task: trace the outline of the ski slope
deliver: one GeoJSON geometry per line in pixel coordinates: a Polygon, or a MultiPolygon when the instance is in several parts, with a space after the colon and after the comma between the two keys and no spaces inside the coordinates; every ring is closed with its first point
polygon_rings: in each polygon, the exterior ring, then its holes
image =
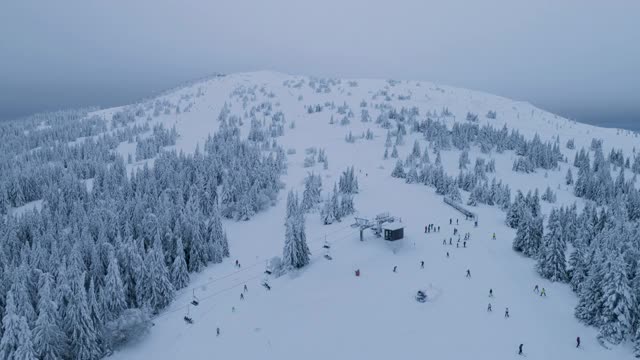
{"type": "MultiPolygon", "coordinates": [[[[572,314],[577,299],[566,284],[551,283],[537,276],[533,260],[519,256],[510,246],[516,231],[504,226],[504,213],[495,207],[480,205],[472,210],[480,216],[478,228],[445,203],[434,189],[420,184],[409,184],[389,176],[397,159],[383,160],[386,131],[372,122],[360,123],[360,102],[365,99],[372,121],[379,115],[374,104],[387,103],[397,108],[417,106],[421,115],[447,107],[455,117],[441,119],[451,125],[454,121],[463,122],[467,111],[479,114],[480,122],[517,129],[528,139],[538,132],[544,141],[559,135],[563,153],[570,159],[559,170],[526,174],[512,172],[513,152],[481,154],[478,148],[469,152],[472,164],[478,156],[496,161],[495,177],[511,185],[512,191],[551,187],[558,195],[556,206],[578,202],[563,180],[575,152],[563,146],[569,138],[575,139],[576,149],[587,147],[593,137],[602,138],[605,155],[612,146],[630,154],[638,141],[637,134],[621,130],[599,128],[570,121],[523,103],[491,95],[422,82],[403,81],[392,86],[385,80],[360,80],[352,87],[346,79],[332,86],[330,93],[318,93],[308,86],[309,78],[270,72],[254,72],[217,77],[167,93],[159,98],[182,107],[192,102],[190,111],[157,116],[151,121],[175,127],[180,135],[174,149],[192,153],[218,127],[218,113],[226,102],[233,114],[243,117],[242,97],[231,95],[239,89],[264,88],[248,106],[268,100],[285,115],[287,123],[296,122],[276,141],[286,149],[295,149],[296,153],[288,155],[288,172],[282,177],[286,185],[275,206],[246,222],[225,221],[232,257],[191,276],[191,286],[179,292],[173,304],[156,318],[149,336],[112,354],[112,359],[207,359],[216,358],[255,359],[387,359],[391,358],[482,359],[514,359],[520,342],[528,359],[632,359],[630,343],[608,350],[596,343],[597,330],[581,324],[572,314]],[[358,216],[372,217],[384,211],[401,218],[405,226],[405,237],[396,249],[367,230],[362,243],[352,217],[328,226],[321,225],[317,212],[306,215],[307,237],[313,256],[310,266],[276,279],[269,277],[270,291],[261,286],[267,259],[281,254],[284,238],[285,195],[290,188],[302,192],[304,178],[310,170],[322,175],[324,198],[344,169],[354,165],[361,190],[354,200],[358,216]],[[349,125],[341,126],[334,110],[308,114],[304,105],[328,103],[348,104],[355,114],[349,125]],[[306,147],[324,148],[330,162],[327,171],[319,163],[309,169],[303,166],[306,147]],[[344,138],[350,130],[356,136],[371,128],[375,139],[347,143],[344,138]],[[472,234],[466,248],[457,247],[453,229],[472,234]],[[420,304],[413,299],[419,289],[427,289],[428,301],[420,304]],[[440,233],[424,234],[424,227],[431,223],[441,227],[440,233]],[[331,261],[323,259],[325,241],[331,244],[331,261]],[[533,292],[535,284],[545,288],[548,296],[543,298],[533,292]],[[391,100],[372,96],[385,88],[391,100]],[[499,116],[492,121],[483,115],[494,109],[499,116]],[[187,306],[195,294],[201,302],[199,306],[187,306]],[[195,324],[187,325],[182,318],[188,312],[195,324]],[[244,300],[239,299],[245,284],[249,287],[244,300]],[[583,341],[580,349],[574,348],[577,335],[583,341]],[[410,100],[399,100],[397,96],[410,94],[410,100]],[[303,80],[304,84],[297,88],[289,85],[303,80]],[[441,243],[453,236],[452,246],[441,243]],[[353,275],[356,268],[361,270],[360,278],[353,275]],[[328,124],[332,113],[337,124],[328,124]],[[243,265],[239,270],[234,264],[236,259],[243,265]],[[506,306],[511,318],[503,317],[506,306]],[[489,289],[493,290],[494,298],[488,298],[489,289]],[[490,301],[494,311],[486,312],[490,301]],[[464,277],[468,268],[472,278],[464,277]]],[[[449,174],[457,175],[459,150],[442,151],[442,162],[449,174]]],[[[404,145],[397,148],[403,160],[418,138],[422,149],[428,144],[416,133],[407,133],[404,145]]],[[[122,144],[118,150],[124,155],[135,152],[135,144],[122,144]]],[[[96,112],[108,119],[118,108],[96,112]]],[[[547,214],[552,206],[542,201],[542,211],[547,214]]],[[[242,134],[247,135],[250,121],[245,119],[242,134]]],[[[145,162],[129,164],[129,171],[145,162]]]]}

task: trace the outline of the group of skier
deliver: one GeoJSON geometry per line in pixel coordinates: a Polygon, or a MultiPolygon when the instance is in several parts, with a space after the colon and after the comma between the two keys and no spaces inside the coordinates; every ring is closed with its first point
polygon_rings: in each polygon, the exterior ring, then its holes
{"type": "Polygon", "coordinates": [[[436,226],[433,224],[427,224],[429,225],[425,226],[425,233],[438,232],[440,232],[440,226],[436,226]]]}
{"type": "MultiPolygon", "coordinates": [[[[533,292],[537,294],[542,297],[548,296],[544,287],[539,287],[539,285],[535,285],[533,292]]],[[[461,241],[458,229],[455,226],[453,230],[453,236],[458,235],[457,248],[461,241]]],[[[470,238],[470,233],[468,231],[464,236],[463,245],[466,249],[466,243],[470,238]]],[[[524,344],[520,344],[518,347],[518,355],[524,355],[524,344]]],[[[509,320],[510,316],[509,308],[505,307],[504,318],[509,320]]],[[[581,340],[579,336],[576,339],[576,348],[579,348],[581,345],[581,340]]],[[[487,312],[492,312],[493,309],[490,301],[487,306],[487,312]]],[[[489,298],[494,298],[494,294],[493,289],[489,289],[489,298]]],[[[466,274],[466,278],[471,278],[471,274],[470,269],[467,269],[466,274]]],[[[492,235],[492,239],[496,241],[496,234],[495,231],[492,235]]],[[[443,245],[447,245],[447,240],[446,237],[443,241],[443,245]]],[[[452,237],[450,237],[448,243],[452,246],[452,237]]],[[[450,218],[450,225],[453,225],[453,220],[454,219],[450,218]]],[[[456,219],[456,225],[459,225],[458,219],[456,219]]],[[[476,228],[478,223],[476,219],[475,224],[476,228]]],[[[449,252],[446,252],[446,256],[449,257],[449,252]]]]}

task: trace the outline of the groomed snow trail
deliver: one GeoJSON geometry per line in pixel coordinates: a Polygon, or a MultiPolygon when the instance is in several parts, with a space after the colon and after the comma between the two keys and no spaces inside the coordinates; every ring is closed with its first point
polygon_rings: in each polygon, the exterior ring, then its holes
{"type": "MultiPolygon", "coordinates": [[[[447,359],[515,359],[521,342],[529,359],[632,359],[630,348],[624,345],[607,350],[596,343],[597,330],[580,324],[572,314],[577,299],[566,284],[553,284],[538,277],[533,262],[510,249],[515,232],[504,225],[504,213],[494,207],[480,206],[473,209],[479,216],[478,228],[442,201],[432,188],[389,177],[396,159],[382,160],[386,130],[360,121],[358,113],[349,126],[329,125],[329,112],[307,115],[303,105],[335,101],[337,106],[345,101],[359,112],[358,104],[386,85],[384,81],[360,80],[358,86],[323,94],[316,94],[306,85],[299,89],[282,86],[285,79],[299,79],[275,73],[263,72],[228,76],[203,83],[205,93],[188,113],[159,117],[167,125],[175,124],[180,136],[176,149],[192,152],[217,126],[217,115],[226,101],[235,113],[242,114],[241,105],[228,97],[238,85],[265,84],[289,122],[295,121],[295,129],[287,129],[278,143],[297,152],[288,156],[288,173],[283,177],[286,187],[276,205],[247,222],[225,222],[232,257],[193,276],[188,288],[180,292],[171,306],[156,318],[150,334],[138,343],[116,352],[112,359],[200,359],[223,358],[246,359],[393,359],[424,358],[447,359]],[[284,204],[288,189],[302,190],[304,176],[311,170],[322,175],[324,196],[345,168],[354,164],[361,191],[354,199],[359,215],[371,216],[384,211],[401,218],[406,226],[401,248],[395,254],[387,243],[366,230],[364,242],[359,241],[358,230],[350,227],[352,217],[329,226],[321,226],[318,213],[307,214],[307,237],[313,256],[310,266],[277,279],[269,278],[271,292],[262,287],[266,259],[281,254],[284,237],[284,204]],[[313,146],[326,149],[330,170],[303,167],[304,149],[313,146]],[[373,141],[358,140],[355,144],[345,143],[344,136],[351,130],[356,135],[370,128],[376,136],[373,141]],[[453,229],[472,235],[465,248],[457,247],[453,229]],[[417,289],[431,289],[431,301],[419,304],[414,298],[417,289]],[[425,234],[423,229],[429,222],[441,227],[441,232],[425,234]],[[323,258],[325,238],[331,245],[332,262],[323,258]],[[532,291],[536,284],[546,289],[548,297],[540,297],[532,291]],[[188,309],[195,322],[189,326],[182,320],[188,309]],[[195,292],[201,305],[186,307],[195,292]],[[575,349],[575,337],[582,338],[582,349],[575,349]],[[239,300],[245,283],[249,291],[239,300]],[[503,317],[506,306],[510,312],[509,320],[503,317]],[[441,242],[451,236],[453,246],[441,242]],[[361,277],[353,276],[356,269],[361,269],[361,277]],[[492,303],[493,312],[487,312],[487,304],[492,303]],[[237,258],[242,268],[233,266],[237,258]],[[464,277],[468,268],[472,278],[464,277]]],[[[419,106],[423,112],[448,106],[461,122],[466,111],[498,110],[499,120],[493,125],[518,128],[527,138],[539,131],[545,140],[558,133],[561,139],[576,138],[576,149],[588,143],[597,131],[607,149],[611,144],[629,151],[638,138],[608,130],[573,123],[524,104],[489,95],[423,83],[402,83],[393,90],[411,89],[413,100],[393,106],[419,106]]],[[[510,184],[513,190],[553,187],[562,182],[566,169],[526,175],[511,173],[512,153],[486,155],[476,150],[470,154],[472,164],[477,156],[496,159],[496,177],[510,184]]],[[[456,174],[459,151],[442,151],[443,165],[452,174],[456,174]]],[[[401,159],[409,153],[417,134],[407,135],[404,146],[399,147],[401,159]]],[[[565,187],[558,191],[559,203],[573,203],[574,197],[565,187]]],[[[189,88],[165,96],[177,98],[189,88]]],[[[573,160],[573,153],[563,148],[563,153],[573,160]]],[[[545,214],[551,207],[543,203],[545,214]]],[[[249,131],[245,122],[243,136],[249,131]]]]}

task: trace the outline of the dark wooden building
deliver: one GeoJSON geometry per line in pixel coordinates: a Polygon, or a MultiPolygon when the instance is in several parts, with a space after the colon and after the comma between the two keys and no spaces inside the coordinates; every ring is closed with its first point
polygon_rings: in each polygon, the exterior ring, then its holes
{"type": "Polygon", "coordinates": [[[403,239],[404,235],[404,227],[402,223],[398,222],[393,222],[391,223],[387,223],[383,225],[383,237],[385,240],[392,241],[403,239]]]}

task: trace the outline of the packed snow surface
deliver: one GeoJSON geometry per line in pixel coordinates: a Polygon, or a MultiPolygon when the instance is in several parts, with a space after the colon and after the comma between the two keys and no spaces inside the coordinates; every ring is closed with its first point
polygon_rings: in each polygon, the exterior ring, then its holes
{"type": "MultiPolygon", "coordinates": [[[[264,88],[268,97],[256,89],[257,99],[248,106],[269,100],[295,127],[286,126],[285,135],[276,140],[286,149],[295,149],[295,154],[289,154],[285,186],[276,205],[247,222],[225,221],[232,257],[193,276],[189,286],[179,292],[174,302],[155,319],[150,334],[140,341],[114,353],[112,359],[405,359],[412,358],[504,360],[517,358],[518,345],[522,343],[528,359],[632,359],[628,343],[608,350],[596,342],[597,329],[581,324],[572,314],[577,300],[568,285],[542,280],[534,269],[534,261],[514,252],[511,245],[516,231],[504,225],[504,212],[482,204],[472,210],[478,215],[479,227],[448,205],[429,187],[390,177],[396,159],[383,160],[386,130],[360,120],[360,104],[364,99],[373,121],[379,113],[373,105],[385,102],[384,95],[372,96],[385,88],[394,108],[418,106],[421,115],[447,107],[453,115],[442,120],[451,125],[454,121],[463,122],[468,111],[479,115],[480,122],[517,129],[528,139],[539,133],[544,141],[560,135],[560,144],[575,138],[576,149],[588,145],[593,137],[604,138],[605,155],[612,145],[628,154],[639,141],[635,134],[622,130],[598,128],[569,121],[524,103],[482,93],[421,82],[403,81],[392,84],[384,80],[357,80],[357,84],[344,80],[332,86],[330,92],[317,92],[308,85],[311,79],[263,71],[217,77],[161,96],[176,105],[186,95],[201,92],[201,96],[191,96],[191,111],[161,115],[153,120],[178,129],[177,151],[193,152],[218,127],[218,113],[227,102],[232,114],[244,115],[241,96],[231,95],[236,89],[264,88]],[[362,242],[352,217],[325,227],[316,211],[306,215],[308,243],[313,255],[310,266],[275,279],[264,274],[268,258],[282,254],[286,195],[290,188],[302,192],[304,176],[311,171],[322,175],[324,199],[343,170],[354,165],[361,189],[354,202],[358,213],[368,216],[386,212],[403,220],[404,239],[392,244],[365,230],[362,242]],[[346,104],[356,113],[349,124],[343,127],[333,111],[308,114],[304,106],[327,103],[346,104]],[[327,171],[319,164],[309,168],[303,166],[306,147],[324,148],[330,163],[327,171]],[[347,143],[344,138],[350,130],[357,136],[371,128],[375,139],[347,143]],[[463,234],[470,232],[470,240],[458,247],[454,227],[463,234]],[[414,299],[418,290],[427,291],[427,302],[421,304],[414,299]],[[541,297],[533,291],[535,285],[546,288],[547,297],[541,297]],[[423,232],[429,223],[440,227],[440,232],[423,232]],[[489,110],[497,111],[497,119],[484,118],[489,110]],[[195,295],[199,300],[199,306],[188,306],[195,295]],[[186,313],[195,321],[190,325],[183,321],[186,313]],[[576,336],[582,338],[581,348],[575,349],[576,336]],[[260,285],[267,280],[271,291],[260,285]],[[336,124],[328,124],[332,113],[336,124]],[[244,284],[248,289],[241,301],[244,284]],[[332,248],[322,248],[326,240],[332,248]],[[503,316],[507,307],[511,317],[503,316]],[[236,258],[242,267],[233,266],[236,258]],[[333,260],[323,257],[328,252],[333,260]]],[[[471,164],[477,156],[496,160],[496,177],[511,185],[512,191],[551,187],[558,195],[558,204],[582,203],[563,182],[568,164],[562,162],[560,170],[527,174],[512,172],[513,152],[481,154],[479,149],[471,149],[471,164]]],[[[457,174],[459,150],[442,151],[442,163],[451,176],[457,174]]],[[[426,146],[419,134],[407,134],[404,145],[397,148],[404,159],[417,138],[426,146]]],[[[575,151],[562,147],[563,153],[572,160],[575,151]]],[[[135,150],[129,145],[118,149],[125,155],[135,150]]],[[[242,134],[247,135],[250,121],[245,120],[242,134]]],[[[97,113],[107,116],[118,109],[108,109],[97,113]]],[[[543,212],[548,213],[552,206],[543,202],[543,212]]]]}

